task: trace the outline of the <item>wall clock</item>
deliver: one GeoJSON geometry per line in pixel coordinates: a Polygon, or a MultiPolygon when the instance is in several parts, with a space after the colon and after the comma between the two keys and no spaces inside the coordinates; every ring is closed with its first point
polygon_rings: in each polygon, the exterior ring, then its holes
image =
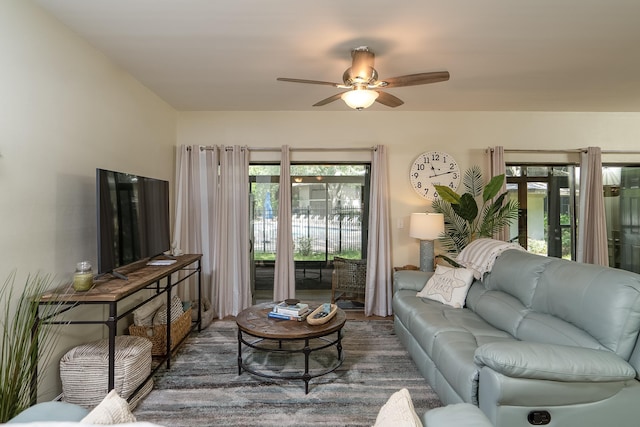
{"type": "Polygon", "coordinates": [[[456,191],[459,185],[461,176],[459,167],[453,156],[445,152],[437,151],[429,151],[421,154],[415,159],[411,167],[410,174],[410,181],[413,189],[421,196],[426,199],[433,200],[439,198],[434,185],[444,185],[456,191]]]}

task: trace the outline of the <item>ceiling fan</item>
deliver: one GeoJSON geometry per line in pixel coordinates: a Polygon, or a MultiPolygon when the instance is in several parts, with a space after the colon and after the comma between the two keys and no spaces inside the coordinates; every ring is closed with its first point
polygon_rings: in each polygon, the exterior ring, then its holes
{"type": "Polygon", "coordinates": [[[370,107],[376,101],[389,107],[397,107],[403,104],[403,101],[395,96],[379,89],[419,85],[447,81],[450,76],[448,71],[418,73],[378,80],[378,73],[374,67],[375,54],[365,46],[355,48],[351,51],[352,61],[352,66],[343,73],[343,83],[338,83],[312,80],[278,77],[277,81],[323,85],[331,86],[342,89],[350,89],[346,92],[341,92],[316,103],[312,106],[322,106],[341,98],[352,108],[359,110],[370,107]]]}

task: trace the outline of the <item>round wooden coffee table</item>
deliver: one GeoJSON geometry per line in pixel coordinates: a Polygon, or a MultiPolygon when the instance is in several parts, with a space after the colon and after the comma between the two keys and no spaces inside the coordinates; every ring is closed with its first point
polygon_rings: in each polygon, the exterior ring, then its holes
{"type": "Polygon", "coordinates": [[[341,342],[342,338],[342,329],[346,321],[346,314],[339,307],[335,316],[326,323],[319,325],[311,325],[304,321],[271,319],[267,315],[275,303],[264,303],[245,309],[236,316],[236,321],[238,328],[238,374],[242,374],[243,370],[260,377],[276,379],[301,380],[305,381],[305,394],[308,393],[310,380],[334,371],[341,366],[344,359],[341,342]],[[300,353],[304,354],[304,373],[280,374],[261,371],[252,366],[242,357],[243,346],[259,351],[287,354],[293,354],[300,353]],[[315,369],[310,372],[309,363],[309,355],[316,351],[328,348],[333,346],[337,348],[337,356],[334,363],[326,369],[315,369]],[[301,342],[304,346],[283,347],[283,342],[301,342]],[[251,336],[251,341],[247,340],[246,335],[251,336]],[[336,333],[335,337],[329,336],[336,333]]]}

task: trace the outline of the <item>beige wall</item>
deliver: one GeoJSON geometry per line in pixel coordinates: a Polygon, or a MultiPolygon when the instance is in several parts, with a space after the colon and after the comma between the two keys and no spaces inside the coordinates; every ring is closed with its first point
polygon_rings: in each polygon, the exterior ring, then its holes
{"type": "MultiPolygon", "coordinates": [[[[419,264],[418,242],[408,236],[408,224],[410,213],[430,209],[430,203],[420,197],[411,189],[408,177],[410,165],[419,153],[430,150],[446,151],[455,157],[463,171],[475,163],[485,168],[487,147],[499,145],[514,149],[572,149],[596,145],[611,150],[635,150],[640,139],[640,113],[584,113],[434,112],[375,111],[324,112],[320,110],[311,112],[180,112],[178,122],[178,144],[238,144],[253,147],[278,147],[284,143],[294,147],[370,147],[381,143],[387,147],[390,173],[392,246],[393,265],[419,264]],[[398,228],[401,222],[405,228],[398,228]]],[[[361,158],[370,154],[334,153],[327,152],[307,153],[294,153],[291,160],[339,160],[361,158]]],[[[551,155],[507,154],[507,161],[579,161],[576,155],[551,155]]],[[[632,160],[640,163],[640,156],[604,156],[605,161],[632,160]]],[[[254,153],[255,158],[263,158],[266,153],[254,153]]]]}
{"type": "MultiPolygon", "coordinates": [[[[173,180],[176,115],[175,110],[110,62],[99,52],[29,2],[21,0],[1,0],[0,8],[0,281],[4,282],[10,271],[17,270],[17,283],[21,284],[28,273],[40,271],[55,274],[59,280],[69,280],[77,262],[86,259],[96,266],[95,168],[100,167],[173,180]]],[[[61,352],[77,343],[100,338],[100,332],[83,327],[69,328],[61,339],[58,353],[53,359],[57,363],[61,352]]],[[[56,372],[51,373],[46,391],[49,397],[59,391],[56,372]]]]}

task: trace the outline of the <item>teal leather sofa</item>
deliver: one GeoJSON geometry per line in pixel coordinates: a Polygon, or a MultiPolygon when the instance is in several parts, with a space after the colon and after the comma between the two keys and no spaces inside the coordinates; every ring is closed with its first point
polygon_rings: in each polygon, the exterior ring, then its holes
{"type": "Polygon", "coordinates": [[[620,270],[535,255],[523,251],[507,250],[497,258],[492,270],[480,281],[475,279],[467,295],[465,308],[455,308],[415,296],[423,288],[431,273],[406,270],[395,272],[393,301],[395,330],[423,375],[445,404],[467,402],[478,406],[496,427],[513,427],[537,425],[572,427],[607,426],[628,427],[640,425],[640,345],[638,341],[640,326],[640,275],[620,270]]]}

